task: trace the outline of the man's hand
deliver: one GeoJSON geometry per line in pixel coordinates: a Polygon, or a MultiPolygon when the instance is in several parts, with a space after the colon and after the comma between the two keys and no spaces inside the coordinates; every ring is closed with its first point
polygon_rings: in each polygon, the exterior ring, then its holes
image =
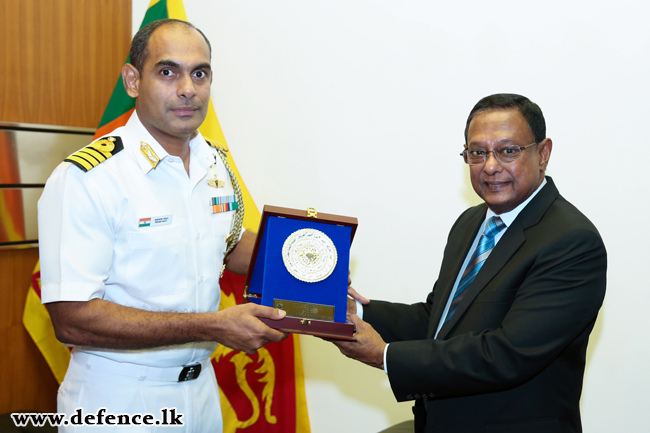
{"type": "Polygon", "coordinates": [[[349,315],[348,320],[355,325],[356,329],[354,336],[357,340],[356,342],[339,340],[329,340],[340,349],[341,353],[350,358],[355,359],[368,365],[376,368],[383,369],[383,355],[386,344],[381,337],[372,326],[355,315],[349,315]]]}
{"type": "MultiPolygon", "coordinates": [[[[359,301],[361,304],[366,305],[371,301],[361,295],[350,285],[348,288],[348,294],[349,296],[347,300],[347,315],[357,315],[357,305],[355,301],[359,301]]],[[[351,282],[349,279],[349,285],[351,282]]]]}
{"type": "Polygon", "coordinates": [[[285,311],[265,306],[250,303],[248,304],[238,305],[228,308],[217,313],[219,319],[216,324],[217,328],[213,330],[214,334],[214,340],[224,345],[233,349],[243,351],[249,354],[253,354],[261,347],[269,342],[280,342],[289,336],[289,334],[278,331],[269,327],[260,321],[257,317],[263,317],[275,320],[279,320],[287,316],[285,311]]]}

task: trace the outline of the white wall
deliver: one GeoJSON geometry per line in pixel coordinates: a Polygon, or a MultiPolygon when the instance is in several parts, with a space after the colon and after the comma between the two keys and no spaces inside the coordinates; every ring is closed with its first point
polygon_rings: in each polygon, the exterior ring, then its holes
{"type": "MultiPolygon", "coordinates": [[[[554,147],[549,170],[562,194],[586,213],[600,230],[609,251],[608,294],[591,342],[582,402],[584,431],[598,433],[647,431],[650,349],[649,286],[647,279],[648,210],[648,141],[650,53],[649,7],[643,1],[458,1],[404,0],[236,1],[184,0],[188,18],[205,32],[213,44],[214,102],[227,139],[244,178],[257,203],[299,208],[313,206],[321,211],[359,217],[360,225],[352,250],[352,275],[355,288],[369,297],[410,303],[424,299],[436,278],[448,229],[463,209],[479,202],[468,182],[467,169],[458,155],[462,148],[464,124],[469,110],[483,96],[500,91],[526,94],[543,108],[554,147]]],[[[342,357],[333,346],[313,338],[302,339],[312,432],[374,432],[411,416],[410,404],[396,404],[383,373],[342,357]]],[[[139,27],[149,0],[134,0],[134,27],[139,27]]]]}

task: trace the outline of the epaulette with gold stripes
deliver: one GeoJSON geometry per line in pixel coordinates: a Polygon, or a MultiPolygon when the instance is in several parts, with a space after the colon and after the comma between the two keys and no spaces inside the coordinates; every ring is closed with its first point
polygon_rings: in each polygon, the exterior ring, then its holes
{"type": "Polygon", "coordinates": [[[88,171],[119,152],[125,148],[120,137],[111,137],[113,136],[100,139],[93,142],[87,146],[67,157],[64,161],[72,163],[85,172],[88,171]]]}
{"type": "Polygon", "coordinates": [[[223,144],[218,142],[211,139],[205,138],[206,142],[212,147],[213,147],[219,151],[224,152],[228,152],[228,151],[227,147],[223,144]]]}

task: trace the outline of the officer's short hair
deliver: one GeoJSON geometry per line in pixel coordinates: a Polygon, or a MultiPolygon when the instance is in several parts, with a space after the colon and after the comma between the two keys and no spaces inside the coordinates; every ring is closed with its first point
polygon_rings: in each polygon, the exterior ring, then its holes
{"type": "Polygon", "coordinates": [[[211,45],[208,39],[203,32],[192,24],[186,21],[175,19],[162,19],[151,22],[139,30],[134,37],[130,48],[129,59],[127,62],[131,64],[142,74],[142,69],[148,53],[147,49],[149,40],[153,32],[160,27],[168,24],[181,25],[191,28],[197,31],[202,35],[208,46],[211,54],[211,45]]]}

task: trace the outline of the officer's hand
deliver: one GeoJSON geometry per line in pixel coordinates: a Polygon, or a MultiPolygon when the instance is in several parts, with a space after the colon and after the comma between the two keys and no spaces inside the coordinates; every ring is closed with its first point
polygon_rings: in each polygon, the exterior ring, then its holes
{"type": "Polygon", "coordinates": [[[269,342],[279,342],[287,338],[289,334],[278,331],[269,327],[260,321],[257,317],[279,320],[286,316],[286,311],[250,303],[242,305],[237,305],[215,313],[217,320],[213,330],[214,336],[213,340],[233,349],[243,351],[249,354],[253,354],[261,347],[269,342]]]}

